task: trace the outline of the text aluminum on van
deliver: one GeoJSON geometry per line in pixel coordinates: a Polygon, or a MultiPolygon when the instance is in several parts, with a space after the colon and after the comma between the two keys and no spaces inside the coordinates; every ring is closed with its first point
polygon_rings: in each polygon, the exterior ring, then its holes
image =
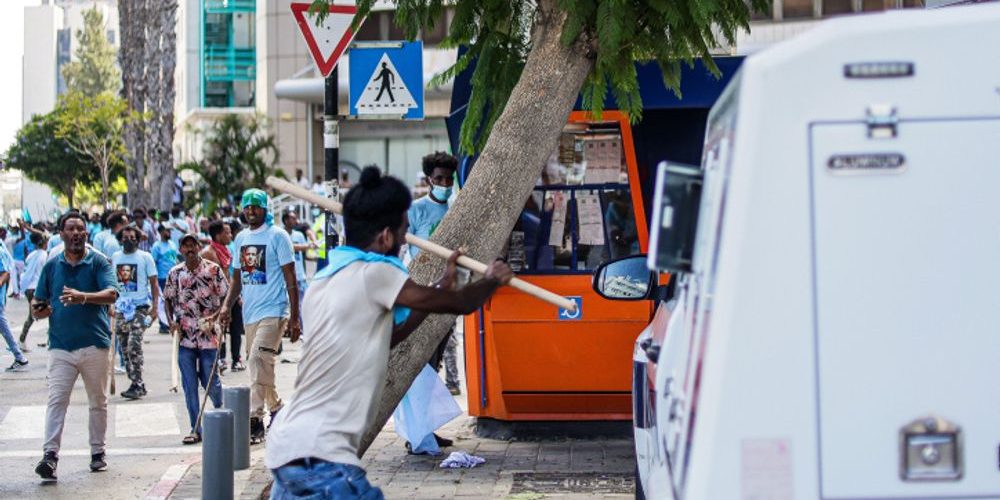
{"type": "Polygon", "coordinates": [[[881,171],[881,172],[902,170],[905,165],[905,158],[902,154],[896,153],[872,153],[868,154],[861,154],[839,155],[830,157],[827,165],[831,171],[839,172],[881,171]]]}

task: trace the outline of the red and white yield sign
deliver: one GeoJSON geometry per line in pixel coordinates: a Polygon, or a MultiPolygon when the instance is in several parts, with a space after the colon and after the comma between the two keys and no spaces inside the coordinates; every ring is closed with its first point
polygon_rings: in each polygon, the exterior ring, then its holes
{"type": "Polygon", "coordinates": [[[317,26],[315,19],[307,15],[310,3],[290,3],[293,14],[317,67],[324,77],[328,76],[336,65],[339,59],[355,35],[349,27],[358,9],[352,5],[329,5],[329,13],[324,22],[317,26]]]}

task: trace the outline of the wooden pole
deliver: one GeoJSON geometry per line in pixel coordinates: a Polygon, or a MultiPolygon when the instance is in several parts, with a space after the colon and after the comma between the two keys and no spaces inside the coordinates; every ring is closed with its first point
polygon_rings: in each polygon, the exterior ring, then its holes
{"type": "MultiPolygon", "coordinates": [[[[276,190],[291,195],[338,214],[342,214],[342,205],[334,200],[326,198],[285,180],[271,176],[267,178],[266,184],[276,190]]],[[[572,312],[576,312],[576,304],[571,300],[528,282],[515,277],[510,281],[509,286],[549,303],[572,312]]],[[[406,238],[407,243],[445,259],[450,257],[454,251],[445,247],[407,233],[406,238]]],[[[457,264],[479,274],[485,274],[488,265],[463,255],[459,257],[457,264]]]]}

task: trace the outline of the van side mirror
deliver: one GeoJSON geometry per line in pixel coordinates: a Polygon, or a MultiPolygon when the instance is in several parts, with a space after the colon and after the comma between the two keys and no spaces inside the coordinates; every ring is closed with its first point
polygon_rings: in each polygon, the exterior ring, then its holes
{"type": "Polygon", "coordinates": [[[595,270],[593,280],[593,288],[599,296],[612,300],[642,300],[650,297],[656,283],[657,275],[646,267],[646,255],[635,255],[609,261],[602,264],[595,270]]]}

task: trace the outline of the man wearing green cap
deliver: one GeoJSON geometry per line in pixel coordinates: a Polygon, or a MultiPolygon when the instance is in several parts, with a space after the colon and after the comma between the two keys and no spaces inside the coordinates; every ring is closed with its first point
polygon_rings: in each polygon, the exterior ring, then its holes
{"type": "Polygon", "coordinates": [[[266,409],[271,412],[271,421],[283,405],[275,386],[274,370],[283,332],[288,328],[292,342],[298,341],[301,329],[293,249],[291,239],[286,231],[270,223],[267,194],[258,189],[248,189],[243,193],[241,207],[249,226],[235,237],[234,246],[239,255],[234,257],[231,285],[219,317],[220,324],[228,324],[230,311],[237,298],[241,298],[251,383],[251,442],[263,442],[266,432],[263,421],[266,409]]]}

